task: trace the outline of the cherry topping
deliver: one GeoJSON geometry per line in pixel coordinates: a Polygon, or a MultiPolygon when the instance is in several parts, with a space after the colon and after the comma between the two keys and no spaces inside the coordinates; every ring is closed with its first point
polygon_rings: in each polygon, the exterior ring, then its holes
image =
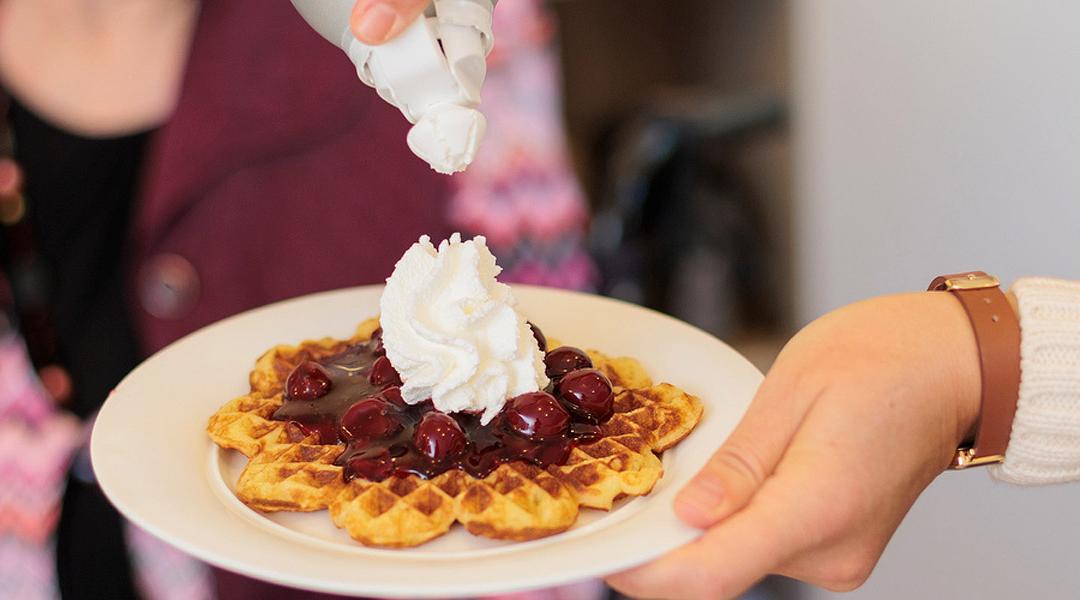
{"type": "Polygon", "coordinates": [[[540,351],[546,353],[547,351],[547,341],[545,336],[539,328],[535,324],[528,322],[530,328],[534,337],[538,343],[540,351]]]}
{"type": "Polygon", "coordinates": [[[442,461],[452,456],[459,454],[465,450],[467,445],[467,439],[458,422],[447,414],[439,412],[427,412],[417,426],[414,437],[414,444],[420,453],[437,462],[442,461]]]}
{"type": "Polygon", "coordinates": [[[533,392],[520,395],[510,400],[505,410],[505,423],[510,430],[534,441],[561,435],[566,432],[570,421],[570,416],[566,409],[552,396],[545,392],[533,392]]]}
{"type": "Polygon", "coordinates": [[[368,398],[358,402],[348,409],[341,420],[342,437],[347,439],[354,438],[361,438],[382,439],[391,437],[403,428],[401,422],[395,418],[393,407],[386,401],[378,398],[368,398]]]}
{"type": "Polygon", "coordinates": [[[390,363],[389,359],[385,356],[380,356],[373,363],[369,377],[371,384],[377,386],[402,386],[402,381],[400,376],[390,363]]]}
{"type": "Polygon", "coordinates": [[[394,470],[393,461],[389,453],[385,451],[374,456],[365,456],[361,455],[348,460],[346,472],[346,480],[356,477],[360,477],[372,481],[380,481],[392,475],[394,470]]]}
{"type": "MultiPolygon", "coordinates": [[[[574,348],[557,348],[546,355],[549,372],[558,374],[544,393],[529,394],[511,400],[495,420],[482,425],[480,415],[464,413],[446,415],[435,410],[430,399],[414,404],[404,403],[399,379],[384,353],[376,351],[381,332],[376,332],[370,341],[349,346],[340,353],[298,366],[285,383],[287,401],[275,410],[272,419],[285,423],[289,441],[345,445],[333,464],[342,467],[345,481],[358,477],[374,481],[412,474],[428,479],[453,468],[482,479],[506,462],[521,460],[542,467],[565,463],[574,447],[593,443],[605,434],[597,415],[603,416],[603,386],[578,389],[576,380],[584,376],[572,372],[589,367],[587,355],[574,348]],[[558,383],[565,378],[561,391],[558,383]]],[[[535,328],[539,347],[543,334],[535,328]]]]}
{"type": "Polygon", "coordinates": [[[286,400],[304,400],[308,401],[315,400],[324,396],[329,392],[332,384],[329,373],[322,365],[310,360],[300,364],[291,372],[286,381],[286,400]]]}
{"type": "Polygon", "coordinates": [[[371,335],[369,343],[373,345],[373,353],[377,356],[381,356],[385,355],[385,350],[383,342],[383,331],[381,327],[378,327],[371,335]]]}
{"type": "Polygon", "coordinates": [[[380,394],[382,398],[400,408],[404,408],[408,406],[403,399],[400,387],[393,386],[384,389],[380,394]]]}
{"type": "Polygon", "coordinates": [[[583,350],[574,347],[566,346],[562,346],[549,351],[546,355],[544,360],[546,367],[546,373],[549,378],[559,378],[572,371],[590,368],[593,366],[591,360],[583,350]]]}
{"type": "Polygon", "coordinates": [[[557,383],[556,390],[558,395],[576,415],[586,418],[594,422],[604,422],[613,415],[613,405],[614,397],[612,385],[605,375],[594,369],[580,369],[567,374],[557,383]]]}
{"type": "Polygon", "coordinates": [[[338,439],[337,427],[333,421],[321,419],[307,422],[293,421],[299,428],[305,436],[314,436],[318,439],[316,443],[327,445],[337,443],[338,439]]]}
{"type": "Polygon", "coordinates": [[[571,423],[569,434],[572,439],[581,443],[591,443],[597,441],[602,437],[603,433],[600,427],[596,425],[585,423],[571,423]]]}

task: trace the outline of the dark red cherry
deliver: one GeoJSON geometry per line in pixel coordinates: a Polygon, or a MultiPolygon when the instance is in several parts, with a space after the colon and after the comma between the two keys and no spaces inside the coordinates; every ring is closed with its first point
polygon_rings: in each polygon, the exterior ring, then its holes
{"type": "Polygon", "coordinates": [[[385,355],[385,350],[382,337],[384,332],[380,326],[372,334],[369,343],[372,347],[373,353],[377,356],[381,356],[385,355]]]}
{"type": "Polygon", "coordinates": [[[393,386],[385,389],[380,393],[380,396],[401,409],[407,407],[402,395],[400,387],[393,386]]]}
{"type": "Polygon", "coordinates": [[[547,342],[546,338],[542,332],[537,326],[530,322],[527,322],[530,328],[534,337],[538,343],[540,351],[546,353],[547,351],[547,342]]]}
{"type": "Polygon", "coordinates": [[[520,395],[510,400],[507,404],[504,415],[505,423],[510,430],[520,435],[535,441],[564,434],[567,430],[570,420],[570,416],[566,409],[552,396],[545,392],[533,392],[520,395]]]}
{"type": "Polygon", "coordinates": [[[373,363],[369,377],[371,384],[379,387],[386,386],[402,386],[402,381],[400,376],[390,363],[389,359],[385,356],[381,356],[373,363]]]}
{"type": "Polygon", "coordinates": [[[613,415],[613,405],[614,397],[612,385],[605,375],[594,369],[580,369],[567,374],[557,383],[556,390],[558,395],[576,415],[583,417],[594,422],[604,422],[613,415]]]}
{"type": "Polygon", "coordinates": [[[603,433],[600,427],[594,424],[582,423],[571,423],[569,434],[570,438],[582,444],[589,444],[597,441],[602,437],[603,433]]]}
{"type": "Polygon", "coordinates": [[[332,420],[326,419],[320,419],[305,422],[293,421],[306,436],[315,436],[318,444],[327,445],[336,444],[338,441],[338,436],[336,424],[332,420]]]}
{"type": "Polygon", "coordinates": [[[354,478],[358,477],[372,481],[380,481],[385,479],[393,474],[394,466],[393,461],[388,452],[371,457],[359,456],[351,459],[346,463],[345,480],[348,481],[354,478]]]}
{"type": "Polygon", "coordinates": [[[286,381],[286,400],[315,400],[324,396],[329,392],[332,384],[329,374],[323,366],[313,361],[305,361],[299,365],[291,372],[286,381]]]}
{"type": "Polygon", "coordinates": [[[458,422],[447,414],[439,412],[427,412],[416,427],[413,441],[418,451],[432,460],[438,462],[459,454],[464,451],[467,445],[467,439],[458,422]]]}
{"type": "Polygon", "coordinates": [[[383,439],[391,437],[404,427],[396,417],[394,408],[386,400],[378,398],[367,398],[354,404],[346,411],[341,420],[342,437],[346,439],[364,438],[373,439],[383,439]]]}
{"type": "Polygon", "coordinates": [[[547,352],[545,357],[546,373],[549,378],[558,378],[563,376],[572,371],[589,368],[593,366],[591,360],[584,351],[574,347],[566,346],[562,346],[547,352]]]}

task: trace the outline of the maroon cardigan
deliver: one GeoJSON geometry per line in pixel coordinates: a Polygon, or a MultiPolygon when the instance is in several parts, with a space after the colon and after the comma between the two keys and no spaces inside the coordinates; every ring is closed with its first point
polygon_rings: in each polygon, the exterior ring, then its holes
{"type": "Polygon", "coordinates": [[[359,81],[347,57],[312,31],[285,0],[233,0],[203,3],[178,107],[170,121],[152,137],[131,237],[131,288],[136,326],[149,353],[193,330],[248,308],[309,292],[383,281],[402,252],[421,234],[446,235],[445,210],[446,180],[409,152],[405,140],[408,125],[402,115],[359,81]]]}
{"type": "MultiPolygon", "coordinates": [[[[410,152],[405,141],[407,121],[358,80],[347,57],[312,31],[285,0],[204,1],[177,111],[167,125],[153,136],[132,232],[132,293],[137,328],[149,353],[197,328],[243,310],[285,298],[328,289],[383,281],[402,252],[422,234],[447,235],[445,216],[446,181],[410,152]]],[[[217,571],[219,595],[230,599],[295,597],[287,590],[217,571]]]]}
{"type": "MultiPolygon", "coordinates": [[[[191,331],[235,313],[273,301],[328,289],[383,281],[403,251],[423,233],[445,237],[447,181],[410,153],[405,140],[408,124],[402,116],[358,80],[348,59],[309,28],[286,0],[203,1],[176,113],[152,136],[137,197],[129,243],[130,307],[146,355],[191,331]]],[[[219,596],[230,600],[326,597],[288,590],[216,570],[219,596]]]]}

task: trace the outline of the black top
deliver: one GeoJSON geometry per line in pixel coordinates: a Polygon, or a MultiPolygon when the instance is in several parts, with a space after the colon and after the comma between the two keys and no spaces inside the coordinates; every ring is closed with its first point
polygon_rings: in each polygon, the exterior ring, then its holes
{"type": "MultiPolygon", "coordinates": [[[[14,140],[14,157],[24,173],[25,218],[13,225],[0,227],[0,263],[13,291],[18,322],[37,367],[58,363],[70,373],[74,390],[67,406],[82,418],[94,413],[121,378],[138,363],[140,352],[129,313],[125,250],[128,226],[148,134],[94,140],[70,134],[42,120],[15,102],[8,111],[9,130],[14,140]]],[[[135,600],[138,596],[126,550],[121,519],[97,487],[84,449],[76,455],[65,487],[61,513],[55,536],[57,584],[63,600],[91,600],[99,598],[135,600]]]]}
{"type": "Polygon", "coordinates": [[[22,316],[21,325],[37,361],[56,360],[69,371],[74,385],[70,408],[83,418],[96,410],[121,378],[137,364],[140,352],[129,311],[125,256],[130,215],[148,133],[115,138],[85,138],[60,130],[14,102],[7,113],[14,140],[14,157],[23,169],[28,225],[21,230],[0,228],[0,260],[15,292],[16,305],[22,316]],[[41,319],[48,320],[43,337],[41,319]],[[41,348],[53,344],[52,351],[41,348]]]}

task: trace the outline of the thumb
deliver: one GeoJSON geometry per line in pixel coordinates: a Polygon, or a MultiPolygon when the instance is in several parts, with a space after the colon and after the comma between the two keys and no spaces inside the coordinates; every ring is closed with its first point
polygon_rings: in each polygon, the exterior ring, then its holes
{"type": "Polygon", "coordinates": [[[351,16],[351,27],[354,34],[361,42],[372,45],[377,45],[388,41],[399,34],[419,16],[429,4],[429,0],[357,0],[351,16]]]}
{"type": "Polygon", "coordinates": [[[774,367],[763,382],[746,413],[734,431],[695,477],[680,491],[675,500],[675,512],[682,520],[695,527],[708,528],[744,507],[778,464],[809,406],[774,367]]]}

